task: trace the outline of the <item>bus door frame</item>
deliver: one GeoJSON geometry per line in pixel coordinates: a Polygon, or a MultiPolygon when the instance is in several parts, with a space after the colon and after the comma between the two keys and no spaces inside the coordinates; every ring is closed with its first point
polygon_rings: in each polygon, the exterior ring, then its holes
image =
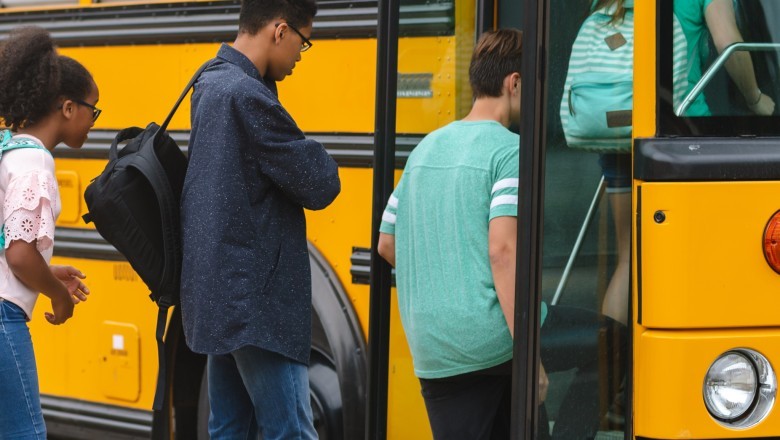
{"type": "Polygon", "coordinates": [[[391,295],[390,290],[392,278],[391,266],[378,254],[379,229],[383,212],[394,187],[396,126],[396,112],[400,0],[379,0],[378,7],[376,99],[373,172],[370,280],[370,295],[368,333],[368,355],[369,359],[368,382],[368,395],[366,401],[366,426],[365,439],[385,440],[387,436],[388,383],[391,295]]]}
{"type": "MultiPolygon", "coordinates": [[[[520,150],[517,267],[515,322],[515,335],[529,335],[515,339],[513,364],[511,438],[520,440],[533,439],[537,430],[538,410],[537,404],[539,353],[539,310],[541,298],[541,280],[544,162],[544,129],[543,104],[544,52],[538,45],[544,42],[546,2],[535,0],[525,0],[522,72],[523,84],[520,150]]],[[[400,0],[378,0],[377,64],[373,181],[370,300],[369,311],[369,367],[366,434],[366,440],[384,440],[387,436],[388,387],[391,267],[377,253],[381,216],[394,187],[398,48],[400,7],[400,0]]]]}
{"type": "Polygon", "coordinates": [[[518,196],[518,230],[515,305],[511,425],[510,439],[529,440],[536,438],[539,407],[538,403],[539,347],[543,223],[544,215],[545,125],[544,98],[546,16],[547,2],[540,0],[525,0],[523,33],[522,86],[521,102],[519,179],[518,196]]]}

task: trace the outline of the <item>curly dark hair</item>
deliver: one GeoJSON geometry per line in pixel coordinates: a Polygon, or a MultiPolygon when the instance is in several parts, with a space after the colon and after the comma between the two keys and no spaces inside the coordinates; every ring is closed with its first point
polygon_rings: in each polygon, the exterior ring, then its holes
{"type": "Polygon", "coordinates": [[[239,33],[246,33],[250,35],[254,35],[272,20],[277,18],[281,18],[287,21],[290,25],[300,28],[309,24],[313,19],[317,12],[317,5],[315,0],[242,0],[239,18],[239,33]]]}
{"type": "Polygon", "coordinates": [[[71,58],[60,55],[56,52],[52,38],[47,31],[39,27],[24,27],[13,30],[8,38],[0,47],[0,118],[5,126],[15,131],[23,127],[33,125],[54,110],[58,99],[63,96],[72,99],[85,99],[91,90],[93,80],[91,74],[79,63],[71,58]]]}

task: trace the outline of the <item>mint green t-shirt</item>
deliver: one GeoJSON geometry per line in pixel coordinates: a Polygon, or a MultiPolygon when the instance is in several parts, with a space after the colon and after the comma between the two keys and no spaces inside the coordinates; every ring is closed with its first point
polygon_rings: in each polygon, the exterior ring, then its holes
{"type": "MultiPolygon", "coordinates": [[[[708,40],[709,32],[706,25],[705,10],[713,0],[674,0],[673,11],[679,21],[687,41],[688,75],[688,85],[685,92],[686,97],[703,75],[702,65],[706,60],[710,50],[708,40]]],[[[703,94],[700,94],[687,110],[684,116],[709,116],[710,112],[703,94]]]]}
{"type": "Polygon", "coordinates": [[[395,236],[396,270],[400,316],[413,357],[415,373],[420,378],[442,378],[491,367],[512,359],[512,339],[496,295],[488,253],[488,221],[501,216],[517,216],[519,156],[519,137],[495,121],[456,121],[427,135],[411,154],[399,183],[389,201],[379,231],[395,236]]]}

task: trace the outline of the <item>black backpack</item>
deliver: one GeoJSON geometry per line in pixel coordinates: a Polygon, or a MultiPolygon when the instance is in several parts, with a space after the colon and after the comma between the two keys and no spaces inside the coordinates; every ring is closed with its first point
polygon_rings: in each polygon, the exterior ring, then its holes
{"type": "Polygon", "coordinates": [[[86,223],[92,222],[100,235],[122,253],[151,291],[150,298],[159,306],[156,335],[159,361],[158,379],[153,408],[159,411],[163,406],[166,375],[164,337],[168,308],[179,303],[182,251],[179,207],[187,165],[186,157],[174,140],[165,131],[172,117],[198,77],[210,62],[206,62],[193,76],[161,126],[152,122],[144,129],[132,127],[120,131],[112,142],[107,166],[86,188],[84,196],[89,212],[82,217],[86,223]],[[126,141],[126,145],[119,150],[118,145],[126,141]]]}

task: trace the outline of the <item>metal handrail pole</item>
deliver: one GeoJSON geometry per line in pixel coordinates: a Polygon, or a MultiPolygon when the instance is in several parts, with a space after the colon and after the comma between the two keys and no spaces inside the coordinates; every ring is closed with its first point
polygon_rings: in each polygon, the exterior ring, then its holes
{"type": "Polygon", "coordinates": [[[746,43],[735,43],[729,46],[720,54],[685,98],[675,112],[677,116],[683,116],[694,100],[698,97],[720,69],[724,65],[731,54],[736,51],[765,51],[780,50],[780,43],[746,43]]]}
{"type": "Polygon", "coordinates": [[[604,176],[601,176],[600,181],[582,224],[578,235],[568,260],[558,284],[555,294],[550,304],[555,306],[558,302],[567,284],[571,269],[579,253],[581,246],[590,224],[592,218],[598,204],[604,192],[605,184],[604,176]]]}

